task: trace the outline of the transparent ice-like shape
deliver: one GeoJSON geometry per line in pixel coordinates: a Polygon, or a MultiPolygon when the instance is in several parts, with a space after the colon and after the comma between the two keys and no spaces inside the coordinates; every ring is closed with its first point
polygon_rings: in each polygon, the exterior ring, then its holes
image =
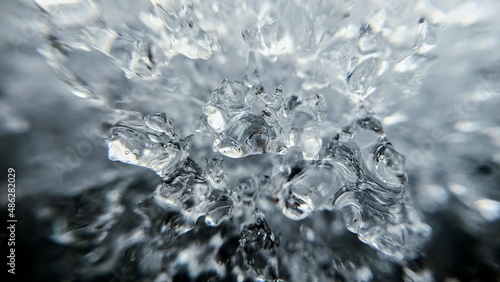
{"type": "MultiPolygon", "coordinates": [[[[255,69],[250,73],[253,77],[253,84],[249,82],[249,74],[247,76],[247,84],[237,81],[224,80],[221,86],[214,90],[208,104],[203,108],[204,114],[201,118],[201,124],[210,127],[215,136],[213,144],[213,150],[230,157],[237,158],[258,154],[269,153],[284,154],[289,147],[298,146],[302,148],[304,157],[308,159],[316,158],[322,145],[319,129],[319,125],[324,118],[326,109],[326,103],[322,95],[316,94],[302,98],[296,95],[284,97],[283,90],[280,86],[272,93],[265,93],[258,81],[258,73],[255,69]],[[263,107],[259,107],[257,99],[263,102],[263,107]]],[[[200,130],[205,127],[200,126],[200,130]]]]}
{"type": "MultiPolygon", "coordinates": [[[[407,191],[408,185],[404,156],[397,152],[385,136],[381,123],[369,115],[359,119],[352,125],[347,127],[333,139],[322,156],[315,159],[308,158],[306,149],[294,146],[288,148],[281,164],[274,169],[269,191],[263,193],[275,198],[277,206],[286,217],[295,220],[302,220],[316,210],[338,210],[342,213],[347,229],[358,235],[359,239],[390,257],[401,260],[417,256],[420,245],[424,243],[430,234],[430,227],[424,223],[412,204],[407,191]]],[[[109,158],[113,160],[147,167],[157,172],[163,179],[163,183],[158,187],[155,198],[163,208],[174,208],[182,213],[186,221],[192,224],[202,215],[207,225],[218,225],[225,219],[230,219],[234,206],[249,195],[245,190],[226,190],[225,172],[222,166],[222,159],[218,158],[206,161],[205,173],[188,157],[189,141],[179,140],[172,128],[172,121],[163,114],[154,114],[140,119],[118,122],[111,130],[109,145],[109,158]]],[[[230,157],[240,157],[252,153],[265,153],[262,147],[270,141],[260,136],[268,124],[263,117],[252,114],[238,113],[231,117],[232,126],[223,126],[230,144],[214,142],[214,148],[221,146],[219,152],[230,157]]],[[[243,96],[241,92],[237,92],[228,84],[215,91],[228,95],[229,102],[224,105],[230,114],[250,108],[238,99],[231,101],[231,97],[243,96]]],[[[288,108],[294,108],[299,101],[293,98],[287,103],[288,108]]],[[[242,83],[238,83],[239,89],[247,89],[242,83]]],[[[276,119],[277,123],[284,121],[276,119]]]]}
{"type": "Polygon", "coordinates": [[[204,172],[189,156],[190,136],[184,139],[179,139],[173,130],[172,121],[164,113],[148,115],[143,117],[139,114],[132,114],[128,120],[120,121],[111,128],[110,132],[111,136],[108,142],[109,159],[152,169],[163,179],[163,183],[157,188],[154,198],[160,206],[166,209],[173,209],[181,211],[187,223],[194,224],[202,215],[208,225],[218,225],[230,216],[235,201],[226,186],[220,158],[207,159],[204,172]]]}
{"type": "MultiPolygon", "coordinates": [[[[109,159],[152,169],[157,175],[132,189],[133,184],[115,194],[108,186],[95,197],[107,200],[91,202],[98,207],[109,205],[116,208],[95,208],[83,221],[88,227],[74,226],[65,209],[41,209],[44,220],[54,217],[50,238],[57,243],[77,246],[92,236],[95,243],[84,259],[105,270],[135,271],[140,279],[151,281],[199,280],[256,281],[349,281],[396,280],[390,274],[407,279],[432,279],[436,272],[410,269],[409,261],[422,258],[422,249],[432,232],[418,209],[438,218],[428,224],[439,224],[449,217],[459,218],[460,229],[475,236],[492,235],[490,226],[500,219],[498,191],[499,132],[497,120],[491,118],[498,108],[499,86],[497,46],[493,1],[371,1],[180,1],[163,0],[141,1],[35,1],[50,23],[46,43],[37,50],[76,96],[100,100],[95,105],[116,120],[118,108],[146,113],[163,112],[168,114],[133,115],[111,126],[108,147],[109,159]],[[87,56],[96,58],[101,63],[88,62],[96,76],[82,75],[87,56]],[[176,120],[176,132],[189,137],[178,138],[169,115],[176,120]],[[117,74],[102,68],[110,62],[117,74]]],[[[26,126],[14,116],[9,127],[26,130],[26,126]]],[[[88,207],[86,199],[75,206],[88,207]]]]}
{"type": "Polygon", "coordinates": [[[186,158],[189,147],[189,138],[186,140],[181,140],[174,134],[171,126],[172,120],[168,119],[165,114],[158,114],[145,116],[142,121],[133,120],[129,121],[123,121],[115,125],[111,132],[111,137],[108,143],[110,160],[119,161],[149,168],[153,170],[161,176],[165,176],[186,158]]]}
{"type": "Polygon", "coordinates": [[[192,4],[189,0],[185,1],[165,0],[151,0],[156,12],[168,29],[173,35],[172,45],[178,52],[192,59],[209,59],[213,53],[221,51],[220,40],[217,32],[211,31],[208,32],[201,29],[197,18],[192,9],[192,4]]]}
{"type": "Polygon", "coordinates": [[[418,246],[427,240],[431,231],[429,226],[423,222],[421,217],[412,205],[407,190],[407,177],[404,156],[398,153],[387,140],[379,121],[370,116],[360,119],[353,125],[346,128],[331,141],[324,156],[318,160],[305,160],[296,150],[288,152],[281,166],[276,169],[273,175],[273,185],[279,200],[278,204],[284,215],[295,220],[304,219],[316,209],[336,209],[341,211],[347,228],[353,233],[357,233],[360,240],[390,256],[401,259],[418,255],[418,246]]]}
{"type": "Polygon", "coordinates": [[[72,70],[69,66],[68,54],[77,51],[89,52],[95,50],[101,52],[110,58],[124,73],[127,78],[157,79],[160,75],[160,69],[165,66],[172,57],[181,54],[192,59],[209,59],[213,53],[220,51],[220,40],[216,31],[205,31],[199,26],[197,18],[192,9],[192,3],[184,1],[151,1],[149,6],[140,1],[126,1],[117,6],[107,2],[87,0],[69,1],[36,0],[36,5],[47,15],[49,22],[51,43],[42,47],[39,51],[46,59],[61,79],[67,83],[74,94],[84,98],[103,99],[103,93],[99,93],[91,86],[92,82],[81,78],[78,74],[78,70],[72,70]],[[115,20],[119,10],[130,15],[122,22],[115,20]],[[110,9],[118,9],[114,14],[110,9]]]}

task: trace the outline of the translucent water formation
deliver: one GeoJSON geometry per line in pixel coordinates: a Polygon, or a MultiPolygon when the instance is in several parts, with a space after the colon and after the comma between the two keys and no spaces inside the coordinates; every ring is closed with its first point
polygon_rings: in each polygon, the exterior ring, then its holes
{"type": "Polygon", "coordinates": [[[189,1],[140,1],[126,1],[120,5],[123,11],[131,14],[123,22],[117,21],[116,16],[112,11],[114,4],[110,2],[85,0],[69,1],[35,0],[39,8],[48,16],[51,31],[50,43],[42,46],[39,51],[47,60],[61,78],[66,81],[75,95],[90,98],[100,98],[96,95],[97,89],[93,89],[85,79],[79,76],[68,67],[68,58],[72,52],[79,51],[89,52],[95,50],[104,54],[117,64],[128,78],[138,77],[148,79],[159,77],[159,68],[168,63],[169,59],[180,53],[192,59],[209,59],[214,52],[220,52],[220,40],[217,32],[203,30],[200,26],[189,1]]]}
{"type": "MultiPolygon", "coordinates": [[[[347,127],[332,140],[321,159],[312,160],[307,156],[307,147],[291,147],[283,158],[282,164],[274,169],[269,189],[259,192],[276,199],[278,205],[284,215],[294,220],[304,219],[317,209],[333,209],[341,211],[348,230],[359,235],[360,240],[389,256],[400,260],[417,255],[419,246],[430,236],[430,227],[424,223],[412,205],[407,192],[407,177],[404,157],[396,151],[386,137],[379,121],[368,115],[360,119],[353,125],[347,127]]],[[[148,115],[141,121],[120,122],[112,127],[109,145],[109,156],[111,160],[120,161],[150,168],[162,176],[164,183],[158,188],[156,197],[168,208],[175,207],[193,223],[203,215],[207,224],[218,225],[222,220],[230,217],[233,206],[246,195],[242,190],[225,190],[225,173],[221,165],[221,158],[207,161],[205,174],[187,155],[189,141],[183,141],[179,144],[171,126],[172,121],[164,114],[148,115]]],[[[265,153],[247,145],[253,143],[254,129],[286,122],[284,118],[268,124],[264,118],[250,118],[245,114],[233,114],[230,122],[247,124],[238,131],[239,140],[231,139],[240,149],[225,149],[220,152],[232,157],[241,157],[253,153],[265,153]],[[241,151],[244,155],[233,155],[241,151]]],[[[231,97],[221,100],[230,102],[223,105],[230,114],[249,107],[231,97]]],[[[231,91],[229,82],[225,82],[215,93],[242,95],[242,92],[231,91]]],[[[223,125],[217,129],[222,132],[225,127],[231,135],[235,127],[223,125]]],[[[287,105],[293,104],[297,99],[292,97],[287,105]]],[[[207,116],[210,126],[217,124],[207,116]]],[[[242,83],[237,83],[242,89],[246,89],[242,83]]],[[[220,143],[216,140],[214,148],[220,143]]]]}
{"type": "Polygon", "coordinates": [[[162,177],[167,175],[186,159],[189,146],[189,138],[186,140],[180,140],[173,131],[172,126],[172,120],[167,118],[165,114],[158,114],[144,117],[144,119],[134,120],[140,117],[132,117],[132,120],[120,122],[113,127],[108,145],[109,149],[109,159],[115,161],[119,161],[140,166],[147,167],[153,170],[162,177]]]}
{"type": "MultiPolygon", "coordinates": [[[[48,240],[78,251],[71,259],[81,280],[109,279],[151,281],[356,281],[430,280],[447,278],[418,264],[426,258],[423,250],[432,230],[424,221],[419,209],[438,216],[435,234],[448,216],[460,218],[468,234],[491,234],[485,223],[496,223],[500,217],[498,193],[488,187],[498,187],[498,123],[484,118],[483,112],[495,113],[498,105],[498,64],[486,67],[499,56],[479,60],[470,55],[455,61],[454,52],[464,47],[475,54],[497,47],[497,40],[476,39],[476,32],[488,33],[479,19],[489,10],[471,0],[460,5],[447,1],[274,1],[128,0],[124,1],[78,0],[67,1],[33,0],[47,20],[45,40],[37,50],[73,94],[91,100],[80,100],[108,115],[88,119],[94,129],[104,126],[109,159],[134,166],[105,163],[119,171],[100,185],[82,185],[78,193],[48,197],[37,203],[36,213],[48,240]],[[450,91],[442,85],[443,73],[460,78],[452,81],[478,81],[450,91]],[[448,31],[463,28],[474,43],[463,41],[448,31]],[[445,106],[452,95],[456,105],[448,112],[445,106]],[[468,167],[471,159],[481,166],[468,167]],[[426,89],[419,88],[426,78],[426,89]]],[[[7,124],[0,132],[23,132],[29,129],[24,117],[11,114],[6,107],[7,124]]],[[[498,240],[491,238],[489,254],[498,240]]]]}
{"type": "Polygon", "coordinates": [[[208,32],[201,29],[197,18],[192,9],[192,4],[189,0],[185,1],[157,0],[152,0],[156,13],[160,17],[167,28],[173,34],[172,44],[178,52],[192,59],[208,59],[215,52],[219,52],[221,48],[220,45],[220,40],[217,32],[208,32]]]}
{"type": "MultiPolygon", "coordinates": [[[[201,129],[208,125],[215,133],[216,137],[213,144],[213,150],[232,158],[238,158],[256,154],[271,153],[284,154],[290,147],[299,146],[303,149],[304,158],[311,159],[316,158],[322,145],[322,141],[319,132],[319,127],[325,115],[326,104],[323,96],[319,94],[303,97],[292,95],[285,98],[282,87],[278,87],[274,93],[265,93],[262,87],[250,85],[237,81],[224,80],[221,86],[214,90],[211,98],[207,105],[203,108],[204,114],[201,121],[201,129]]],[[[258,75],[256,70],[253,75],[258,75]]]]}
{"type": "Polygon", "coordinates": [[[230,215],[234,201],[231,195],[225,193],[224,173],[221,168],[220,159],[214,159],[206,162],[207,169],[203,172],[193,160],[189,158],[190,137],[183,140],[179,139],[173,131],[171,119],[167,118],[165,114],[155,114],[142,117],[138,114],[132,116],[130,120],[122,121],[113,126],[111,130],[111,137],[108,142],[110,160],[122,162],[150,168],[163,178],[163,183],[157,190],[156,198],[166,207],[170,208],[175,207],[194,223],[201,215],[205,215],[205,221],[209,224],[218,225],[220,221],[230,215]]]}
{"type": "Polygon", "coordinates": [[[409,200],[405,162],[405,158],[397,152],[386,138],[380,122],[372,117],[368,116],[358,120],[356,124],[347,127],[332,140],[321,159],[310,161],[302,159],[299,149],[291,151],[286,155],[281,165],[274,170],[273,176],[274,188],[282,212],[289,218],[297,220],[303,219],[316,209],[337,209],[342,212],[347,228],[352,232],[357,233],[360,240],[389,255],[402,259],[408,256],[414,256],[416,248],[430,235],[430,227],[423,222],[409,200]]]}

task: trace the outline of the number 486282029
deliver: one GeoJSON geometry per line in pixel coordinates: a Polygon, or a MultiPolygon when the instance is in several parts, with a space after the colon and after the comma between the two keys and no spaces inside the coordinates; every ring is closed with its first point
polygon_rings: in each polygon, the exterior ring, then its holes
{"type": "Polygon", "coordinates": [[[8,208],[9,216],[10,218],[14,218],[15,204],[15,183],[16,179],[15,170],[12,168],[8,168],[8,189],[7,193],[8,199],[8,208]]]}

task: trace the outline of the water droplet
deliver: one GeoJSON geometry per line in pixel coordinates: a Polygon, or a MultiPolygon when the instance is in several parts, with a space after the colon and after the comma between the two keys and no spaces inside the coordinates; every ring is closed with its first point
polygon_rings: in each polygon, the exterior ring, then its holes
{"type": "Polygon", "coordinates": [[[314,206],[311,199],[306,196],[301,196],[297,195],[292,192],[284,192],[281,198],[280,203],[283,214],[292,219],[296,220],[300,220],[306,217],[314,210],[314,206]]]}

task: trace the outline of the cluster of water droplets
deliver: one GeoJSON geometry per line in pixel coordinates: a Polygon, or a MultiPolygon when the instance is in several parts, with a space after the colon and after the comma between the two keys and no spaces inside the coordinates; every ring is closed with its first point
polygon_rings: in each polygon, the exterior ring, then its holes
{"type": "Polygon", "coordinates": [[[190,136],[184,139],[179,139],[173,131],[171,119],[167,118],[165,114],[156,114],[143,117],[136,113],[127,120],[121,121],[112,127],[111,136],[108,142],[110,160],[122,162],[150,168],[163,178],[163,183],[158,188],[155,196],[165,208],[175,208],[184,213],[185,217],[190,219],[193,224],[202,215],[206,216],[205,220],[207,224],[219,224],[222,219],[226,218],[230,215],[234,200],[232,196],[225,189],[225,175],[221,167],[221,158],[208,159],[205,165],[206,169],[202,170],[189,156],[190,136]]]}
{"type": "MultiPolygon", "coordinates": [[[[358,235],[359,239],[391,260],[400,262],[418,256],[420,248],[430,234],[430,230],[413,207],[409,198],[404,157],[398,153],[386,138],[379,121],[368,115],[364,116],[335,136],[314,160],[305,157],[301,147],[291,146],[284,155],[273,154],[273,166],[260,177],[231,177],[232,169],[224,168],[222,157],[206,159],[201,167],[189,157],[190,137],[181,140],[174,132],[172,120],[161,114],[146,115],[132,114],[111,127],[108,141],[109,159],[152,169],[161,177],[161,183],[152,191],[145,189],[143,184],[126,181],[108,184],[74,196],[66,196],[51,203],[39,203],[38,217],[50,224],[49,237],[58,243],[88,250],[83,259],[84,270],[95,275],[116,267],[119,274],[144,279],[203,279],[224,277],[231,280],[285,278],[294,280],[303,275],[287,268],[282,262],[284,254],[291,263],[306,253],[296,253],[296,248],[313,251],[316,243],[330,245],[328,232],[343,237],[338,221],[343,219],[346,229],[358,235]],[[323,218],[322,212],[339,213],[341,217],[323,218]],[[289,236],[299,224],[301,238],[289,236]],[[278,223],[281,213],[292,221],[278,223]],[[273,221],[271,226],[266,219],[269,215],[273,221]]],[[[340,260],[327,263],[330,275],[362,281],[370,281],[377,254],[361,254],[366,262],[340,260]]],[[[327,275],[310,272],[311,278],[327,275]]],[[[324,256],[337,257],[330,250],[324,256]]]]}
{"type": "Polygon", "coordinates": [[[82,52],[98,51],[107,56],[121,69],[128,78],[156,79],[160,74],[160,69],[168,63],[170,59],[180,54],[192,59],[209,59],[214,52],[220,51],[220,39],[216,32],[203,30],[200,26],[197,18],[193,11],[191,1],[171,1],[167,0],[141,1],[128,1],[119,4],[112,1],[95,1],[89,0],[65,1],[35,0],[36,5],[46,14],[49,21],[50,37],[50,42],[39,48],[39,52],[43,55],[61,79],[69,85],[71,90],[75,95],[87,98],[102,98],[103,93],[94,88],[92,82],[80,77],[77,70],[73,69],[70,62],[72,57],[82,52]],[[120,5],[118,10],[114,5],[120,5]],[[129,14],[124,17],[121,13],[129,14]]]}
{"type": "Polygon", "coordinates": [[[338,210],[342,212],[346,226],[352,233],[357,233],[360,240],[389,255],[400,259],[413,255],[418,245],[425,241],[430,234],[430,228],[423,221],[408,199],[407,178],[404,156],[398,153],[386,138],[378,121],[372,117],[366,117],[359,120],[353,125],[347,127],[332,140],[320,158],[313,160],[302,159],[300,147],[290,150],[273,172],[272,179],[275,196],[284,215],[295,220],[303,219],[317,209],[338,210]]]}
{"type": "MultiPolygon", "coordinates": [[[[208,104],[202,108],[204,113],[199,123],[199,131],[210,130],[215,137],[213,144],[213,150],[232,158],[238,158],[257,154],[270,153],[285,154],[290,147],[299,146],[303,149],[303,156],[308,159],[316,158],[322,145],[322,141],[319,132],[319,128],[326,114],[326,104],[323,95],[317,94],[308,96],[298,95],[285,96],[282,87],[278,87],[273,93],[266,93],[264,89],[260,83],[252,84],[248,74],[246,82],[224,80],[220,86],[214,90],[208,104]]],[[[252,69],[252,74],[258,78],[257,69],[252,69]]]]}
{"type": "MultiPolygon", "coordinates": [[[[274,199],[284,215],[294,220],[302,220],[316,210],[321,209],[341,211],[347,228],[358,235],[360,240],[390,256],[402,260],[416,255],[419,247],[430,234],[430,229],[421,219],[409,200],[404,156],[398,153],[387,139],[379,121],[370,116],[365,116],[346,128],[333,139],[320,156],[315,155],[315,159],[307,157],[307,147],[291,146],[272,173],[270,184],[261,188],[261,193],[274,199]]],[[[177,137],[172,133],[171,122],[164,114],[145,116],[142,128],[130,122],[120,122],[112,127],[109,145],[110,159],[151,168],[163,177],[163,184],[158,188],[155,196],[165,208],[176,207],[192,224],[203,215],[207,225],[218,225],[222,220],[230,218],[235,203],[246,197],[246,191],[237,189],[225,189],[225,174],[219,158],[208,161],[204,172],[187,155],[188,145],[176,143],[177,137]]],[[[271,129],[279,123],[258,123],[259,119],[245,119],[244,113],[231,119],[244,118],[232,122],[242,122],[247,125],[239,130],[239,139],[231,140],[239,143],[240,151],[247,154],[264,154],[264,150],[256,150],[254,139],[256,126],[261,130],[265,124],[271,129]]],[[[239,155],[228,154],[229,150],[221,151],[231,157],[243,157],[239,155]]],[[[222,92],[220,87],[214,93],[222,92]]],[[[248,208],[239,212],[249,212],[248,208]]],[[[216,140],[214,150],[218,149],[216,140]]]]}
{"type": "MultiPolygon", "coordinates": [[[[403,263],[418,256],[431,231],[413,205],[410,197],[405,159],[389,141],[374,113],[389,112],[392,104],[417,90],[425,63],[431,59],[434,44],[433,23],[438,21],[438,12],[431,6],[421,6],[424,15],[434,15],[430,21],[422,18],[398,28],[400,23],[388,10],[408,17],[408,3],[374,10],[363,17],[351,10],[353,4],[337,1],[306,4],[300,1],[279,1],[275,6],[262,0],[237,6],[228,2],[151,0],[127,2],[125,18],[117,21],[113,5],[105,1],[54,1],[34,0],[51,21],[49,42],[38,50],[77,96],[88,98],[111,99],[96,90],[100,88],[80,77],[68,61],[74,52],[99,52],[110,58],[130,80],[145,87],[144,100],[164,106],[163,95],[168,92],[195,101],[196,108],[177,111],[177,122],[182,124],[178,112],[186,114],[193,109],[203,113],[196,125],[182,130],[199,132],[181,139],[169,112],[147,115],[132,113],[111,126],[107,142],[109,159],[151,169],[160,177],[159,184],[152,190],[141,190],[145,183],[111,184],[91,191],[80,203],[72,196],[62,199],[68,204],[58,210],[50,204],[40,209],[39,217],[52,222],[51,238],[58,243],[76,246],[86,239],[90,269],[97,273],[115,268],[123,275],[153,281],[178,281],[182,279],[218,279],[223,276],[229,281],[267,281],[281,278],[294,281],[337,279],[368,281],[377,273],[383,273],[392,262],[403,263]],[[211,87],[225,78],[212,69],[219,66],[231,71],[231,58],[248,57],[243,81],[224,79],[218,87],[211,87]],[[337,238],[362,251],[354,259],[350,249],[334,246],[337,238]],[[210,29],[226,19],[236,26],[219,28],[217,33],[210,29]],[[240,22],[231,18],[251,14],[257,21],[242,18],[240,22]],[[81,206],[95,206],[87,217],[81,206]],[[358,240],[351,241],[344,229],[356,234],[358,240]],[[73,225],[71,217],[82,218],[82,225],[73,225]],[[228,54],[212,58],[224,46],[228,54]],[[319,263],[303,263],[311,256],[319,263]],[[221,45],[220,37],[234,39],[221,45]],[[78,13],[77,20],[70,20],[71,13],[78,13]],[[203,141],[195,140],[196,135],[206,137],[203,141]],[[267,91],[265,86],[277,87],[274,91],[267,91]],[[248,47],[243,51],[238,49],[241,43],[248,47]],[[194,161],[200,155],[204,161],[194,161]],[[190,148],[195,141],[196,151],[190,148]],[[241,42],[232,37],[236,33],[241,42]]],[[[127,92],[122,95],[124,103],[135,96],[127,92]]]]}

